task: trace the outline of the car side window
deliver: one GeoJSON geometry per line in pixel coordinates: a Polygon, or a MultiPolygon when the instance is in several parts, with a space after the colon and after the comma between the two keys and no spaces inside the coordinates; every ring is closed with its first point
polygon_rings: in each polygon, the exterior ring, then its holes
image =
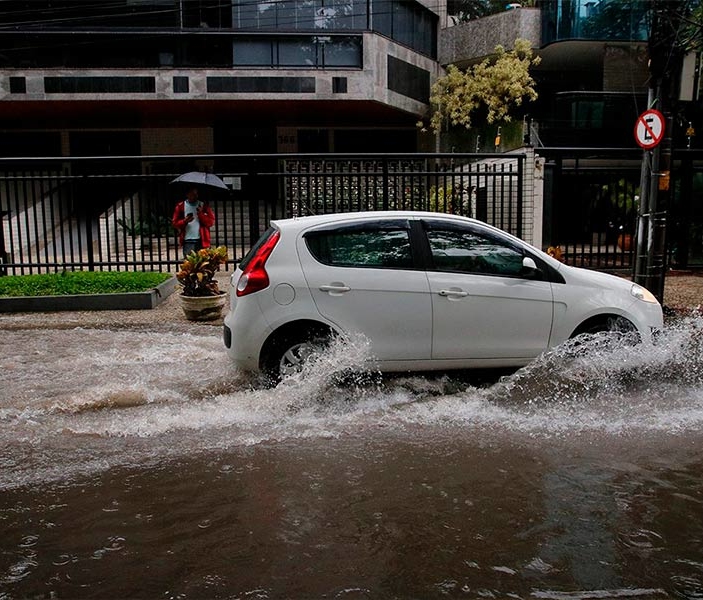
{"type": "Polygon", "coordinates": [[[427,235],[435,269],[441,271],[496,275],[513,277],[520,276],[523,269],[523,254],[517,249],[499,239],[470,230],[433,228],[427,231],[427,235]]]}
{"type": "Polygon", "coordinates": [[[412,268],[413,263],[409,233],[406,229],[377,229],[356,229],[316,232],[306,235],[306,241],[311,254],[321,263],[332,266],[347,267],[388,268],[412,268]]]}

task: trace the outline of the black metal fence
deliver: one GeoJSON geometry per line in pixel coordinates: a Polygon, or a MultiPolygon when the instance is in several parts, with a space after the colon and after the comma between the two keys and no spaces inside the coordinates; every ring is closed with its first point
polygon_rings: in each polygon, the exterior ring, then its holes
{"type": "Polygon", "coordinates": [[[545,244],[560,247],[565,263],[606,270],[630,269],[633,265],[635,247],[633,243],[636,226],[641,166],[641,152],[618,149],[614,150],[574,149],[539,149],[546,160],[545,191],[545,244]]]}
{"type": "MultiPolygon", "coordinates": [[[[540,148],[538,153],[545,158],[544,213],[544,244],[561,247],[564,261],[570,264],[605,270],[632,270],[635,261],[637,218],[643,155],[642,149],[540,148]]],[[[679,150],[673,152],[671,176],[671,192],[669,203],[660,207],[667,213],[667,266],[685,268],[703,265],[703,152],[699,150],[679,150]]]]}
{"type": "Polygon", "coordinates": [[[232,263],[239,261],[273,219],[322,213],[373,210],[426,210],[474,216],[524,238],[525,215],[523,201],[524,155],[498,156],[493,154],[327,155],[224,155],[0,159],[0,273],[13,275],[72,270],[174,270],[182,258],[171,222],[172,211],[185,190],[169,182],[184,171],[201,170],[216,172],[228,185],[231,191],[201,190],[201,196],[209,200],[218,219],[212,230],[212,244],[228,246],[232,263]]]}

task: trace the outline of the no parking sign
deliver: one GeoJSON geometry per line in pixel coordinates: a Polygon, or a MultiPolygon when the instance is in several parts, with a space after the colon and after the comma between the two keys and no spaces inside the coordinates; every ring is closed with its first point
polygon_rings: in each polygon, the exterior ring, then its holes
{"type": "Polygon", "coordinates": [[[634,131],[636,141],[643,149],[650,149],[658,145],[664,136],[665,126],[664,117],[660,111],[653,109],[649,109],[640,115],[637,120],[634,131]]]}

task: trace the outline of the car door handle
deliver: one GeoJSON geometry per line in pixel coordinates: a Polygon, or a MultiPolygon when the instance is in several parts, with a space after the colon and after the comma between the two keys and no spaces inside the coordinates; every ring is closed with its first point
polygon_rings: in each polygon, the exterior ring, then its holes
{"type": "Polygon", "coordinates": [[[351,288],[342,284],[332,284],[328,285],[323,285],[319,287],[320,291],[333,293],[343,293],[347,292],[351,290],[351,288]]]}
{"type": "Polygon", "coordinates": [[[461,290],[454,290],[448,289],[450,290],[441,290],[437,293],[441,296],[446,297],[465,297],[469,296],[469,293],[461,290]]]}

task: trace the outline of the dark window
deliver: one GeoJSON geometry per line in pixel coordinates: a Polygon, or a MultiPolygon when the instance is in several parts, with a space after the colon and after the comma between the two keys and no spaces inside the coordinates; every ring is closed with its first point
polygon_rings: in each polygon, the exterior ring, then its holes
{"type": "Polygon", "coordinates": [[[440,271],[498,275],[515,277],[519,276],[522,271],[523,254],[520,250],[496,238],[478,233],[470,230],[444,229],[439,226],[429,230],[427,233],[435,269],[440,271]]]}
{"type": "Polygon", "coordinates": [[[151,77],[45,77],[44,82],[46,94],[59,93],[155,93],[155,79],[151,77]]]}
{"type": "Polygon", "coordinates": [[[26,77],[10,77],[10,93],[15,94],[26,94],[26,77]]]}
{"type": "Polygon", "coordinates": [[[207,92],[213,93],[315,93],[315,79],[311,77],[207,77],[207,92]]]}
{"type": "MultiPolygon", "coordinates": [[[[138,156],[141,150],[140,133],[136,131],[101,131],[97,132],[85,131],[74,131],[69,134],[70,151],[72,156],[138,156]]],[[[97,165],[104,168],[105,164],[97,165]]]]}
{"type": "Polygon", "coordinates": [[[258,40],[248,40],[244,41],[233,41],[233,64],[236,66],[274,66],[273,51],[274,45],[271,40],[260,41],[258,40]]]}
{"type": "Polygon", "coordinates": [[[311,253],[321,263],[332,266],[345,267],[388,268],[411,268],[413,264],[410,242],[408,230],[375,228],[371,230],[348,230],[325,232],[316,232],[305,237],[311,253]]]}
{"type": "Polygon", "coordinates": [[[360,68],[363,66],[362,49],[362,38],[360,37],[340,37],[332,38],[324,44],[324,67],[355,67],[360,68]]]}
{"type": "Polygon", "coordinates": [[[378,129],[350,128],[334,130],[334,151],[343,153],[348,152],[390,152],[405,153],[409,151],[413,152],[417,150],[417,132],[415,128],[405,129],[378,129]]]}
{"type": "Polygon", "coordinates": [[[424,103],[429,103],[430,85],[430,75],[429,71],[422,69],[411,64],[388,55],[388,88],[391,90],[424,103]]]}
{"type": "Polygon", "coordinates": [[[278,42],[278,65],[283,66],[297,66],[314,67],[318,64],[317,51],[317,44],[311,43],[300,43],[300,41],[293,39],[286,39],[278,42]]]}
{"type": "Polygon", "coordinates": [[[189,77],[185,76],[173,76],[173,89],[174,93],[189,93],[189,77]]]}
{"type": "Polygon", "coordinates": [[[434,58],[437,54],[437,15],[417,3],[400,0],[372,0],[372,29],[400,43],[408,46],[421,53],[434,58]]]}
{"type": "Polygon", "coordinates": [[[19,132],[5,131],[0,137],[0,156],[7,157],[37,157],[62,156],[61,139],[61,134],[57,132],[39,132],[23,131],[19,132]]]}
{"type": "Polygon", "coordinates": [[[300,129],[297,134],[298,152],[305,153],[326,153],[330,151],[329,144],[329,132],[325,129],[300,129]]]}
{"type": "Polygon", "coordinates": [[[130,0],[91,2],[72,0],[27,0],[11,2],[5,1],[0,12],[0,23],[14,25],[20,22],[24,28],[29,28],[46,30],[63,28],[70,29],[105,27],[169,27],[178,25],[179,14],[177,0],[130,0]]]}
{"type": "Polygon", "coordinates": [[[236,40],[233,43],[233,56],[232,61],[235,66],[257,66],[318,68],[337,67],[362,68],[362,36],[294,36],[284,38],[236,40]]]}
{"type": "Polygon", "coordinates": [[[333,93],[347,93],[347,77],[332,77],[332,83],[333,93]]]}

